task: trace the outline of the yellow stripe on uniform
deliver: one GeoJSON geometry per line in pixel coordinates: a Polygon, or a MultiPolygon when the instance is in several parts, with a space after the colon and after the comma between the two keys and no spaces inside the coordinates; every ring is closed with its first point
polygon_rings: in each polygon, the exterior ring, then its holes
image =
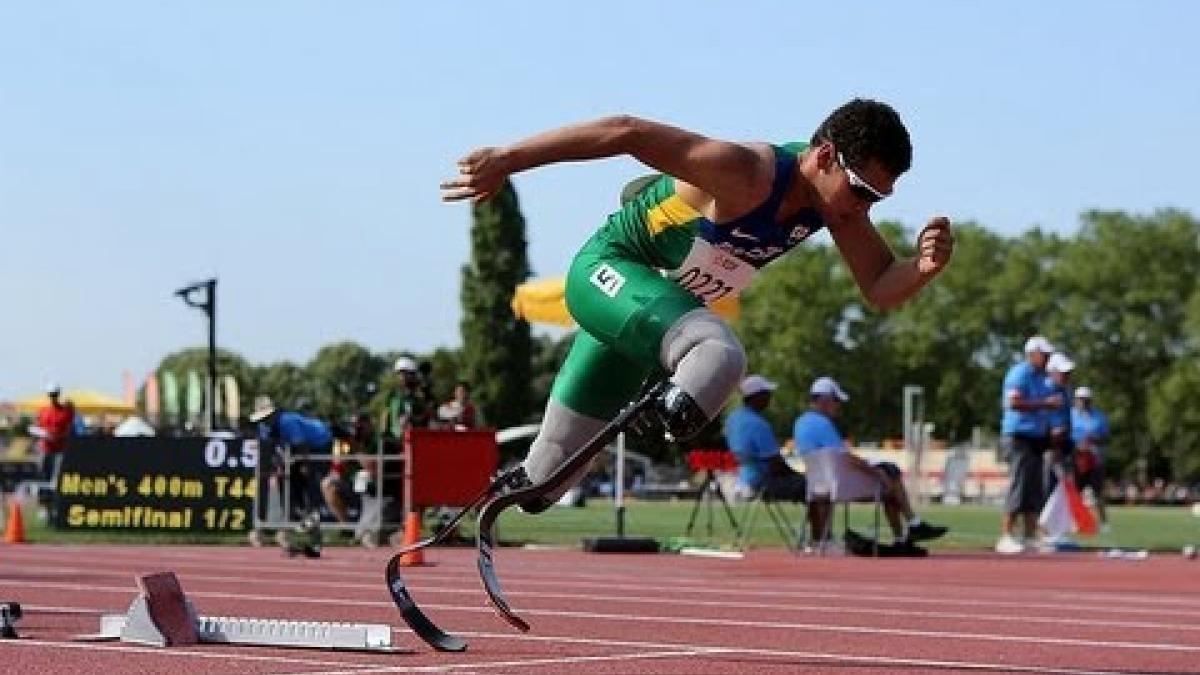
{"type": "Polygon", "coordinates": [[[669,197],[647,211],[646,216],[647,226],[651,235],[657,235],[669,227],[680,227],[701,216],[698,212],[684,201],[678,194],[669,197]]]}

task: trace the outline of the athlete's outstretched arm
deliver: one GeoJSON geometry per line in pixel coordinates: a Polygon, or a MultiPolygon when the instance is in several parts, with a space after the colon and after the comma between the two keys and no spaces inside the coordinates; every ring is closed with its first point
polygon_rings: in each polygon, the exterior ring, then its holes
{"type": "Polygon", "coordinates": [[[548,164],[628,155],[659,171],[676,177],[702,190],[721,202],[757,204],[769,190],[773,165],[752,148],[743,144],[718,140],[672,126],[627,115],[619,115],[568,126],[537,134],[506,147],[485,147],[472,152],[458,162],[458,176],[441,184],[442,198],[447,201],[467,200],[480,201],[491,198],[509,175],[548,164]]]}
{"type": "Polygon", "coordinates": [[[918,235],[916,256],[899,260],[868,219],[864,217],[861,221],[843,223],[830,229],[833,238],[863,295],[873,305],[882,309],[889,309],[900,305],[915,294],[948,264],[953,248],[953,236],[948,218],[940,216],[931,219],[918,235]]]}

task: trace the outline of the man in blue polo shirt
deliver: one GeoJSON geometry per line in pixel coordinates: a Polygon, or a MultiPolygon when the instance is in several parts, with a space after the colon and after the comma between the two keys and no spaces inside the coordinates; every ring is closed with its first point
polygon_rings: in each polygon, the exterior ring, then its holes
{"type": "Polygon", "coordinates": [[[1004,379],[1002,399],[1001,445],[1009,466],[1010,482],[1006,497],[1000,537],[995,547],[997,552],[1007,554],[1022,553],[1026,545],[1014,536],[1013,531],[1018,515],[1022,519],[1024,539],[1032,542],[1036,536],[1037,520],[1045,501],[1043,478],[1043,454],[1049,447],[1050,420],[1048,412],[1059,408],[1063,403],[1062,397],[1053,393],[1048,385],[1046,365],[1055,348],[1043,337],[1037,334],[1025,341],[1025,359],[1011,366],[1004,379]]]}
{"type": "Polygon", "coordinates": [[[1074,450],[1071,434],[1071,409],[1073,400],[1070,379],[1076,364],[1063,352],[1056,352],[1047,360],[1048,386],[1052,396],[1057,396],[1061,401],[1060,406],[1046,410],[1049,430],[1049,451],[1042,457],[1046,463],[1043,472],[1044,490],[1048,499],[1055,489],[1059,476],[1069,471],[1073,474],[1074,450]]]}
{"type": "Polygon", "coordinates": [[[752,491],[765,490],[764,496],[770,499],[797,502],[804,501],[806,494],[805,476],[791,468],[780,454],[780,445],[775,434],[763,412],[769,407],[772,393],[778,386],[761,375],[754,374],[745,378],[739,385],[744,404],[729,414],[725,423],[725,438],[738,463],[739,483],[752,491]]]}

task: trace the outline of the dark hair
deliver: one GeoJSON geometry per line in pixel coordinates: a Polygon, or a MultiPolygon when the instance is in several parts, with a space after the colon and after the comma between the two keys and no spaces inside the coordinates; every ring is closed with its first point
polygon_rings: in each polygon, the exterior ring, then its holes
{"type": "Polygon", "coordinates": [[[912,157],[912,147],[908,132],[896,111],[887,104],[873,100],[856,98],[833,111],[813,134],[811,142],[815,145],[830,140],[852,168],[862,169],[872,159],[876,160],[894,177],[898,177],[910,169],[912,157]]]}

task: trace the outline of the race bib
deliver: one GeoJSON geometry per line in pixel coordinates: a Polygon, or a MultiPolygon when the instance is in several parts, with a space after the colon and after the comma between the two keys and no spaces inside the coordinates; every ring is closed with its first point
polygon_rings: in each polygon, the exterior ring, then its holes
{"type": "Polygon", "coordinates": [[[705,240],[697,238],[693,242],[691,250],[679,268],[668,272],[667,276],[706,304],[710,304],[730,295],[739,294],[751,281],[757,270],[751,265],[730,254],[715,247],[705,240]]]}

